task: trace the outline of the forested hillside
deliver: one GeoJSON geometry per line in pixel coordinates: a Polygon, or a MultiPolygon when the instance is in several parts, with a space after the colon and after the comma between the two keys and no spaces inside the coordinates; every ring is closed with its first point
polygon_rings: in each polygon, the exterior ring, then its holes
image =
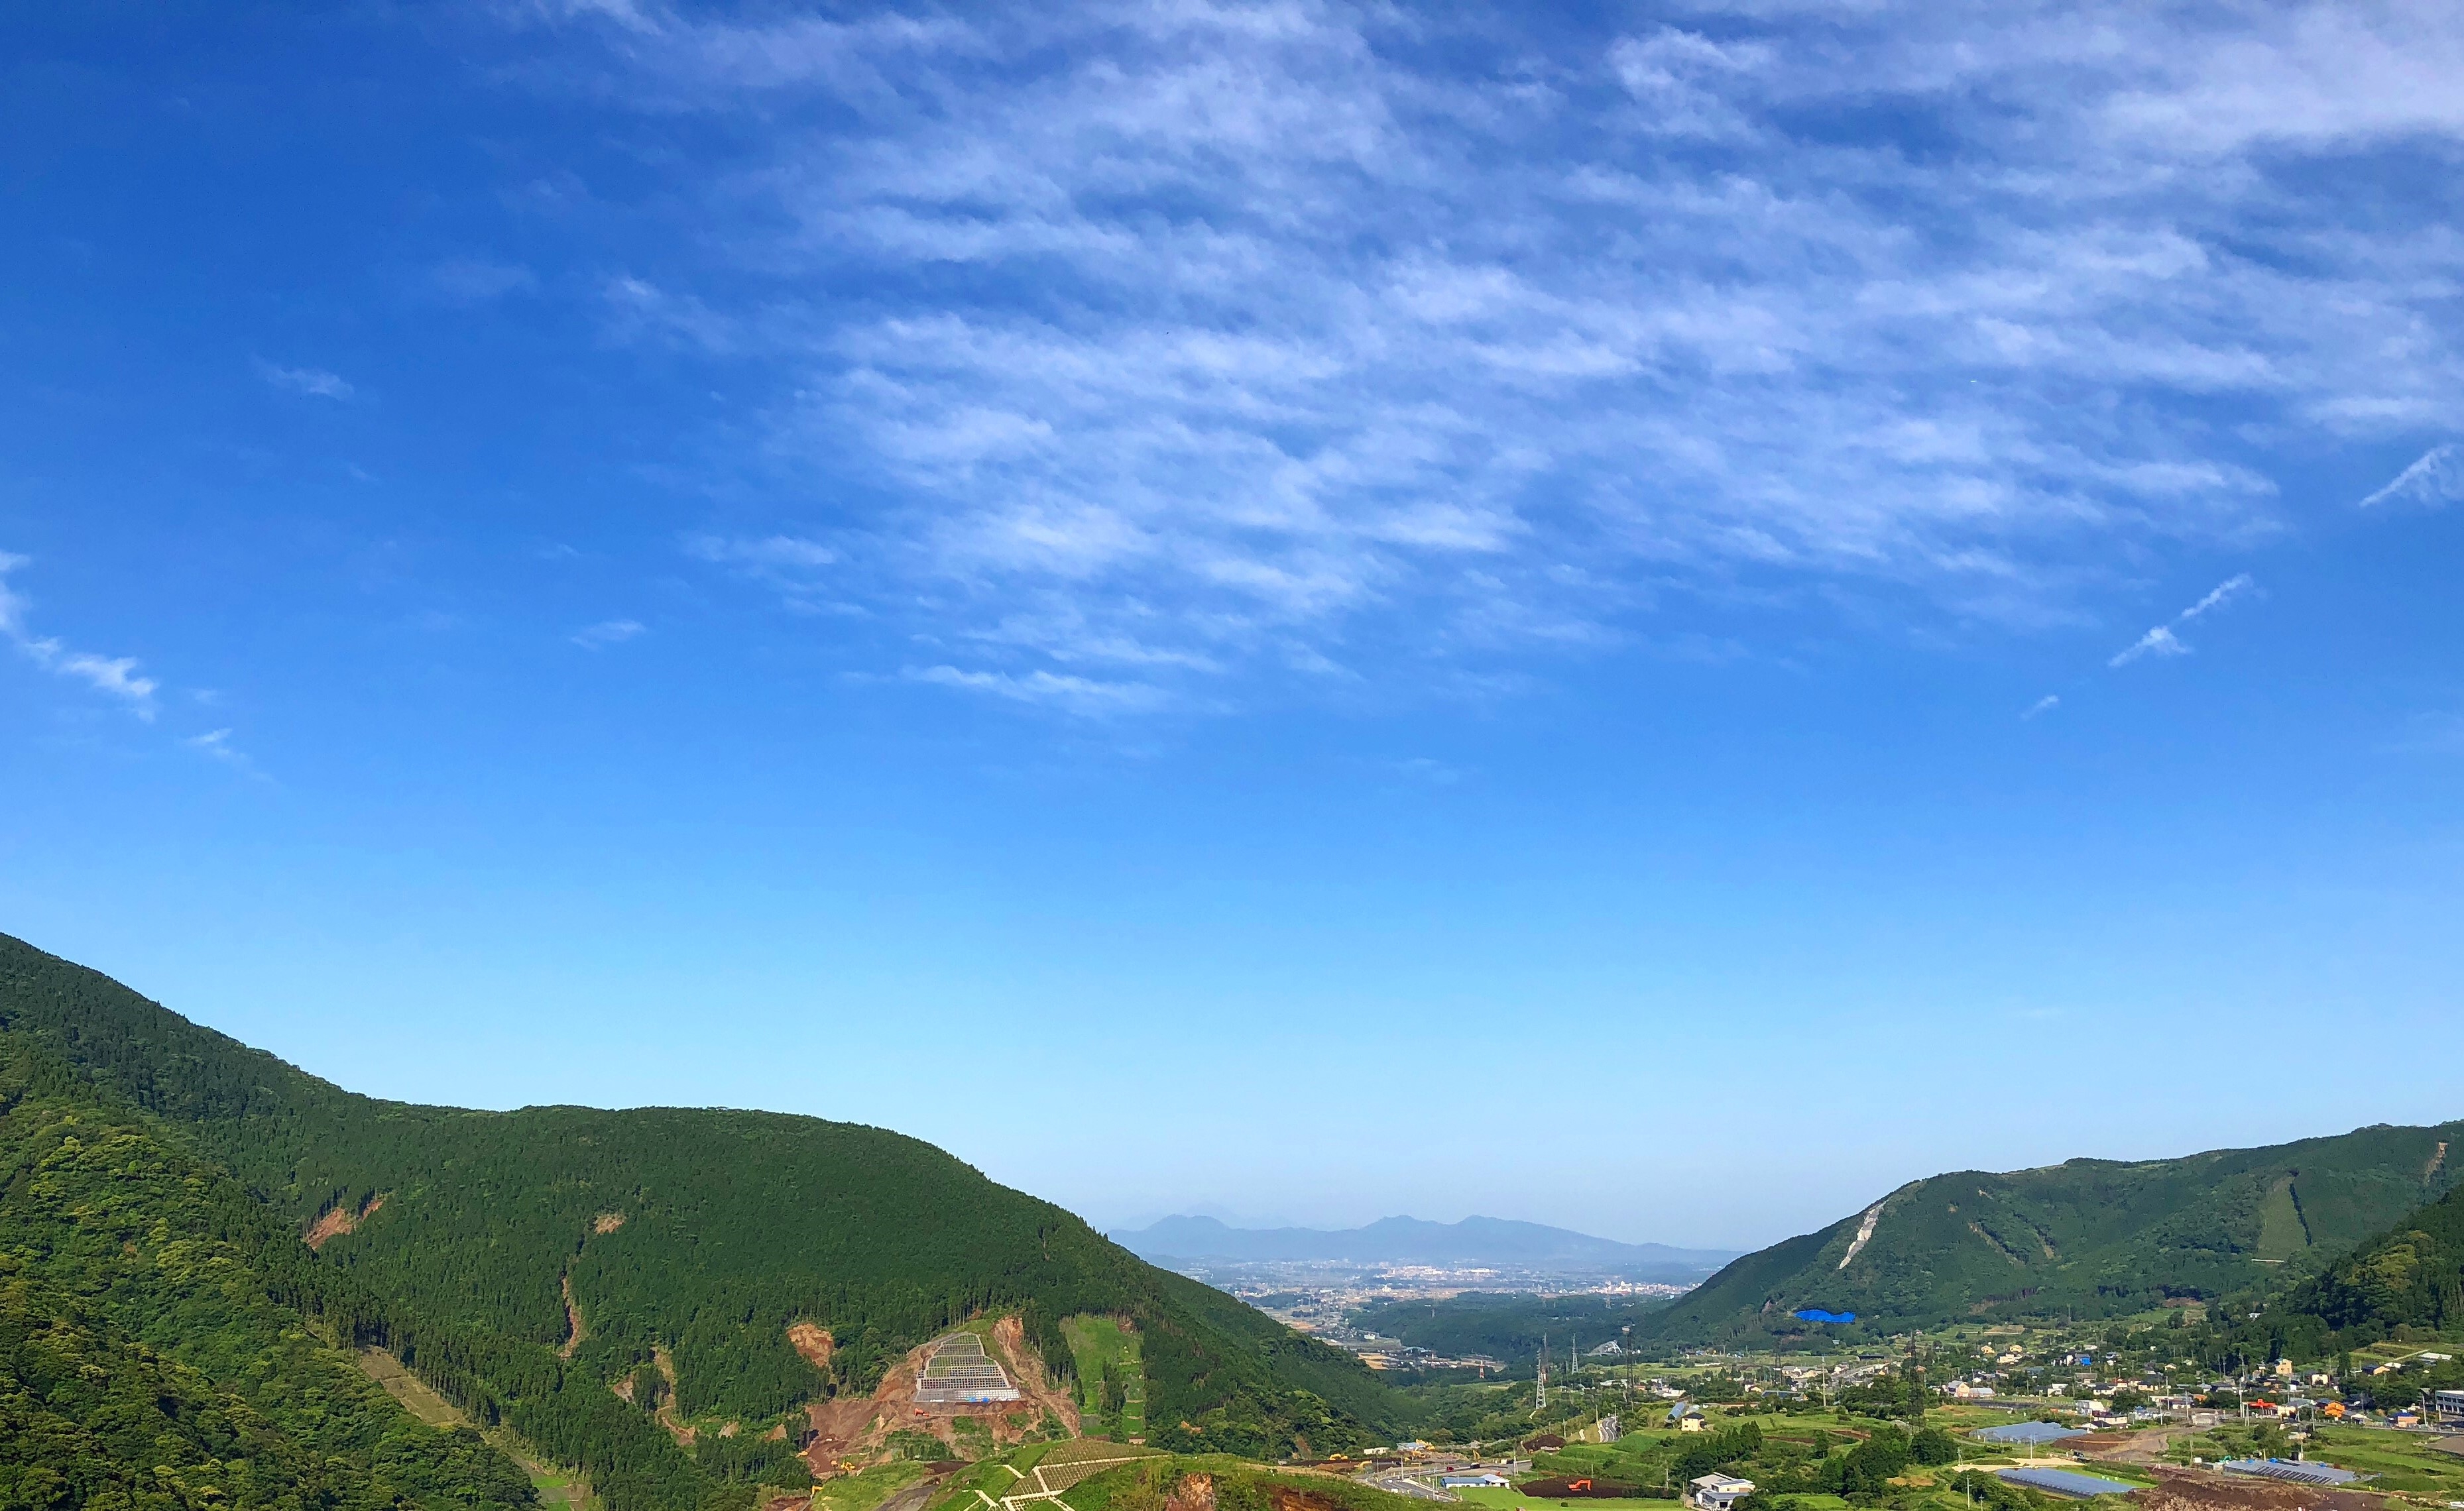
{"type": "Polygon", "coordinates": [[[1860,1325],[1886,1328],[1986,1316],[2109,1314],[2141,1309],[2176,1297],[2209,1298],[2281,1284],[2317,1270],[2456,1184],[2449,1147],[2464,1142],[2464,1122],[2425,1128],[2378,1127],[2279,1146],[2135,1163],[2089,1160],[2010,1173],[1956,1172],[1911,1183],[1854,1216],[1737,1260],[1637,1330],[1658,1340],[1678,1342],[1809,1330],[1791,1314],[1805,1308],[1858,1315],[1860,1325]]]}
{"type": "Polygon", "coordinates": [[[2409,1215],[2389,1231],[2296,1288],[2287,1302],[2290,1310],[2316,1316],[2351,1347],[2375,1343],[2405,1327],[2453,1332],[2464,1327],[2464,1188],[2409,1215]]]}
{"type": "Polygon", "coordinates": [[[21,1044],[0,1040],[0,1504],[33,1507],[93,1503],[145,1507],[275,1507],[509,1511],[536,1500],[529,1478],[473,1432],[437,1432],[418,1422],[303,1324],[300,1289],[283,1281],[284,1257],[308,1261],[307,1251],[229,1179],[155,1137],[141,1121],[104,1106],[21,1044]]]}
{"type": "Polygon", "coordinates": [[[731,1485],[802,1478],[788,1444],[761,1440],[807,1399],[870,1390],[890,1364],[952,1323],[991,1310],[1017,1314],[1049,1371],[1070,1370],[1058,1322],[1082,1311],[1129,1317],[1142,1332],[1152,1436],[1162,1446],[1266,1455],[1357,1445],[1384,1425],[1390,1395],[1350,1356],[1301,1337],[1228,1298],[1143,1263],[1063,1210],[1002,1187],[929,1145],[880,1129],[759,1112],[556,1107],[495,1114],[391,1103],[357,1096],[168,1012],[98,974],[0,935],[0,1031],[20,1060],[89,1103],[126,1108],[149,1139],[211,1172],[278,1237],[275,1291],[346,1340],[382,1344],[481,1422],[505,1421],[547,1453],[587,1470],[617,1511],[684,1511],[731,1485]],[[677,1408],[740,1429],[686,1449],[608,1388],[656,1361],[672,1369],[677,1408]],[[799,1354],[786,1333],[798,1322],[827,1329],[833,1344],[825,1369],[799,1354]]]}

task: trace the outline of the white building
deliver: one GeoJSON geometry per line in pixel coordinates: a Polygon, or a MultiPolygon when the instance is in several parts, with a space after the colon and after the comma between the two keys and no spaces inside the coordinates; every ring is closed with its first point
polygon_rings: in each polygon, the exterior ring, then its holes
{"type": "Polygon", "coordinates": [[[1685,1503],[1702,1511],[1729,1511],[1735,1501],[1753,1491],[1755,1486],[1752,1480],[1713,1473],[1691,1479],[1685,1503]]]}
{"type": "Polygon", "coordinates": [[[2464,1390],[2442,1390],[2433,1391],[2429,1402],[2432,1420],[2443,1426],[2464,1425],[2464,1390]]]}

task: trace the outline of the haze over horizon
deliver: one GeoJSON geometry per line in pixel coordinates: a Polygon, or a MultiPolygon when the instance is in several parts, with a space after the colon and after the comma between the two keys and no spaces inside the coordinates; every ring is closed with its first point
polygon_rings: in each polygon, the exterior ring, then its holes
{"type": "Polygon", "coordinates": [[[455,2],[309,15],[196,6],[23,9],[1,21],[11,214],[0,229],[0,927],[358,1091],[467,1106],[729,1104],[847,1118],[909,1132],[1105,1227],[1241,1211],[1320,1228],[1487,1214],[1632,1242],[1743,1250],[1820,1226],[1921,1175],[2256,1145],[2464,1111],[2464,1059],[2428,1052],[2464,977],[2463,281],[2464,34],[2430,5],[1680,7],[1416,14],[1335,4],[1100,6],[995,18],[936,7],[455,2]]]}

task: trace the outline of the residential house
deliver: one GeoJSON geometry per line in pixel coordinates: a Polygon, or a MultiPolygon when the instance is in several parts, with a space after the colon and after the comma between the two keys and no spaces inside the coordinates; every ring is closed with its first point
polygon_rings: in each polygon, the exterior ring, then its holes
{"type": "Polygon", "coordinates": [[[1700,1511],[1729,1511],[1736,1501],[1753,1491],[1756,1485],[1751,1480],[1716,1473],[1693,1478],[1683,1503],[1700,1511]]]}

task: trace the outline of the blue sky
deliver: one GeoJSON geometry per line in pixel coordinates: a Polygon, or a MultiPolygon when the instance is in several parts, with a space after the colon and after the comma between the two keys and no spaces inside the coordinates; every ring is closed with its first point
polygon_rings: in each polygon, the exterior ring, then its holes
{"type": "Polygon", "coordinates": [[[1793,5],[1649,9],[1157,5],[977,10],[603,5],[23,8],[7,18],[0,351],[0,925],[352,1086],[422,1101],[751,1104],[896,1126],[1108,1224],[1202,1207],[1310,1222],[1484,1212],[1681,1243],[1766,1242],[1938,1169],[2156,1154],[2464,1113],[2450,1021],[2464,956],[2464,42],[2437,6],[1793,5]]]}

